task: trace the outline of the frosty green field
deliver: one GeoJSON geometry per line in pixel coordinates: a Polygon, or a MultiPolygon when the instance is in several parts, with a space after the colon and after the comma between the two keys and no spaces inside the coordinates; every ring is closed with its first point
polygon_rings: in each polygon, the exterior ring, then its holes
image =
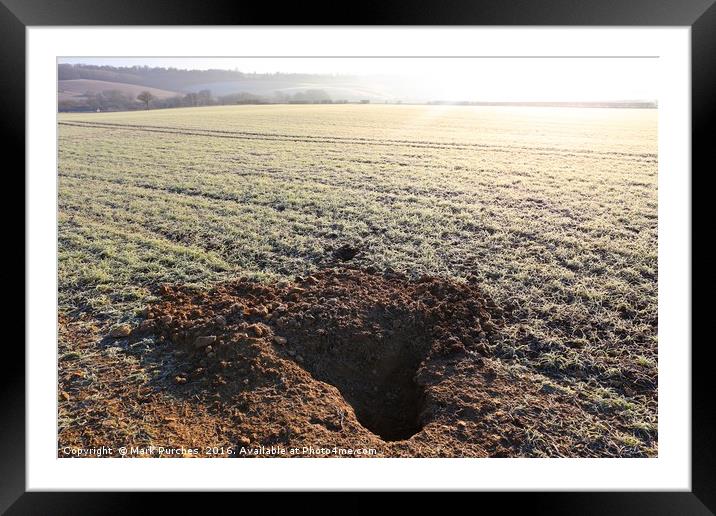
{"type": "MultiPolygon", "coordinates": [[[[62,314],[75,318],[82,314],[111,321],[133,320],[161,283],[190,283],[201,287],[236,276],[254,276],[269,281],[309,274],[323,266],[343,244],[359,250],[351,263],[418,276],[428,274],[459,279],[475,276],[483,291],[510,314],[500,338],[491,343],[491,354],[510,364],[515,373],[543,374],[545,385],[565,391],[617,425],[603,444],[605,456],[653,456],[657,454],[657,115],[656,109],[540,108],[449,106],[329,105],[267,105],[59,115],[59,304],[62,314]]],[[[598,423],[588,431],[600,435],[598,423]]]]}

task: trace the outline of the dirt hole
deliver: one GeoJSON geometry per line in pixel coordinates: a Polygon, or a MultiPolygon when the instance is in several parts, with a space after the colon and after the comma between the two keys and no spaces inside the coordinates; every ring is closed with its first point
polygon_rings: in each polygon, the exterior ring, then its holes
{"type": "Polygon", "coordinates": [[[351,260],[357,256],[360,250],[358,248],[345,244],[334,251],[333,255],[337,259],[341,261],[346,262],[351,260]]]}
{"type": "MultiPolygon", "coordinates": [[[[180,386],[205,386],[216,391],[247,392],[262,386],[280,391],[293,381],[302,383],[303,379],[277,361],[278,357],[291,360],[317,380],[337,387],[344,401],[352,407],[359,422],[368,430],[387,441],[405,440],[418,433],[430,418],[430,400],[421,385],[432,377],[425,373],[437,360],[466,354],[486,356],[488,335],[505,321],[499,308],[482,294],[474,281],[459,282],[428,276],[413,278],[391,271],[379,272],[344,266],[325,269],[305,278],[268,284],[243,278],[219,284],[207,291],[188,287],[164,285],[156,292],[162,300],[146,308],[146,319],[137,329],[139,339],[143,332],[151,332],[172,343],[184,364],[173,380],[180,386]]],[[[330,430],[343,431],[343,417],[338,428],[331,422],[330,430]]],[[[335,410],[342,411],[347,408],[341,403],[335,410]]]]}
{"type": "Polygon", "coordinates": [[[317,379],[335,386],[354,410],[358,421],[366,428],[386,441],[407,440],[422,429],[421,416],[425,400],[422,387],[415,382],[416,373],[429,347],[427,339],[416,332],[403,331],[379,340],[372,334],[357,332],[335,340],[320,349],[310,349],[297,343],[303,350],[304,361],[302,365],[317,379]]]}

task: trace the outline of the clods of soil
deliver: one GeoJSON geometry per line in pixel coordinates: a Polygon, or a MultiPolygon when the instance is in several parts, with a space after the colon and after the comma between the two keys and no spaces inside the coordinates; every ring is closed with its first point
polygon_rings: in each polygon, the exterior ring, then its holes
{"type": "Polygon", "coordinates": [[[151,328],[187,356],[187,374],[177,374],[176,383],[183,384],[197,376],[236,386],[278,384],[289,387],[295,368],[286,368],[274,362],[278,358],[288,361],[309,374],[313,380],[334,386],[343,398],[336,409],[344,421],[354,415],[360,425],[383,441],[403,441],[419,432],[433,418],[436,407],[430,393],[430,371],[434,363],[449,357],[470,357],[476,365],[488,351],[488,336],[499,323],[500,310],[482,295],[475,285],[455,283],[429,277],[413,280],[397,274],[372,274],[356,269],[330,269],[290,284],[269,285],[243,280],[222,284],[208,292],[197,292],[180,287],[162,286],[162,301],[148,308],[144,329],[151,328]],[[264,367],[268,361],[275,367],[264,367]]]}
{"type": "Polygon", "coordinates": [[[243,279],[221,283],[206,291],[186,286],[163,285],[157,292],[159,300],[146,308],[143,320],[127,333],[105,328],[104,353],[92,352],[91,331],[81,338],[88,323],[66,321],[68,356],[80,356],[79,360],[62,362],[61,390],[68,395],[59,401],[63,420],[83,418],[89,422],[79,431],[75,423],[60,430],[61,445],[85,446],[94,443],[195,446],[199,456],[278,457],[354,456],[407,457],[604,456],[606,445],[575,430],[599,417],[583,409],[570,390],[545,388],[545,378],[491,356],[492,341],[502,336],[503,315],[474,282],[456,282],[435,277],[414,279],[392,272],[378,272],[343,265],[289,282],[269,284],[243,279]],[[77,374],[94,379],[81,390],[75,387],[77,374]],[[103,414],[111,409],[111,419],[87,420],[86,413],[103,414]],[[131,361],[117,360],[109,349],[129,354],[131,361]]]}

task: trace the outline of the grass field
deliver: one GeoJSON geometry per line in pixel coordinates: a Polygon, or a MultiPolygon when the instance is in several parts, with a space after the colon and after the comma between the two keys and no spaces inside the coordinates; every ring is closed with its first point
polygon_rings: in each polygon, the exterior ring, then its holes
{"type": "Polygon", "coordinates": [[[620,421],[612,456],[654,456],[657,451],[657,110],[373,105],[286,106],[272,105],[59,115],[59,307],[68,318],[83,314],[112,321],[133,320],[162,282],[206,285],[240,275],[273,280],[305,275],[320,268],[338,247],[347,244],[360,250],[353,263],[415,275],[430,274],[461,280],[473,275],[485,293],[511,314],[500,336],[490,343],[491,353],[517,371],[544,376],[545,385],[578,393],[581,403],[620,421]]]}

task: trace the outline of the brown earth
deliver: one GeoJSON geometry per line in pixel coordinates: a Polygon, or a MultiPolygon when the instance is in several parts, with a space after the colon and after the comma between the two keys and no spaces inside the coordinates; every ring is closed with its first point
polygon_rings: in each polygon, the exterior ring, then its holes
{"type": "Polygon", "coordinates": [[[485,297],[473,282],[458,283],[431,276],[414,280],[393,272],[381,273],[339,266],[290,283],[267,284],[243,279],[220,284],[208,291],[164,284],[159,290],[159,301],[146,308],[145,319],[126,337],[107,337],[97,344],[98,334],[123,335],[125,328],[110,329],[86,320],[61,319],[60,400],[60,450],[66,446],[157,446],[195,448],[182,456],[338,456],[353,450],[356,455],[407,457],[588,456],[601,455],[595,435],[580,435],[579,428],[593,426],[595,416],[582,408],[576,394],[550,387],[543,378],[524,371],[517,372],[490,354],[490,341],[498,335],[506,314],[485,297]]]}

